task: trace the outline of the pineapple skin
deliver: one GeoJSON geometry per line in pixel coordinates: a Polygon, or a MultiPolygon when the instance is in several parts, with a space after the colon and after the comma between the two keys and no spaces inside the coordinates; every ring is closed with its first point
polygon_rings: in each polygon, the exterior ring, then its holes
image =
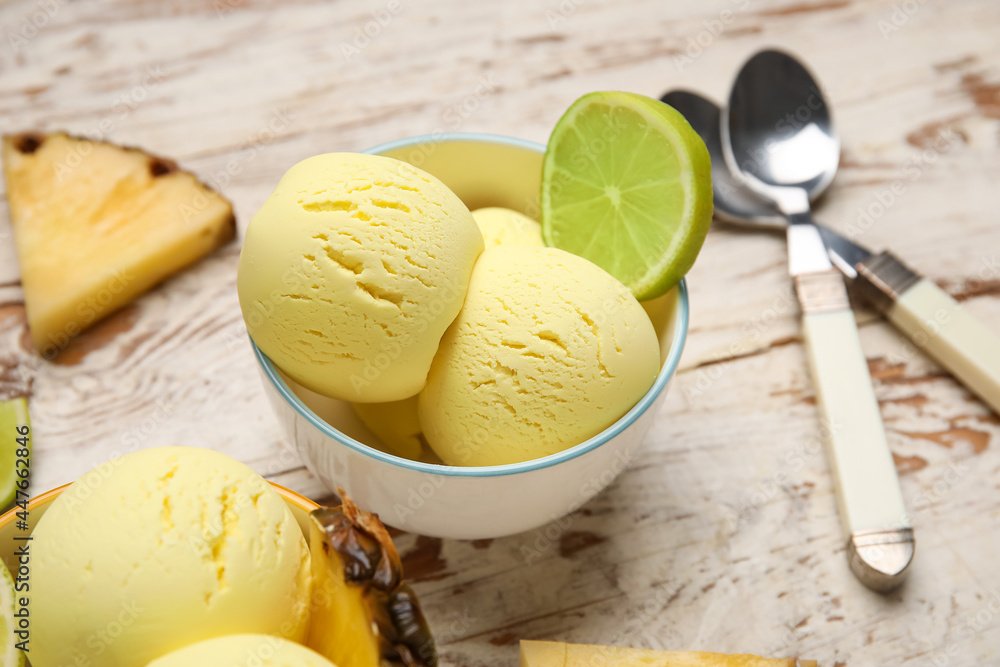
{"type": "Polygon", "coordinates": [[[815,660],[775,659],[743,654],[728,655],[708,652],[674,651],[663,651],[591,645],[569,644],[558,642],[521,640],[520,645],[520,667],[816,667],[815,660]]]}
{"type": "Polygon", "coordinates": [[[29,329],[38,353],[51,360],[74,336],[235,237],[235,220],[231,203],[173,163],[138,150],[57,133],[4,136],[2,150],[11,220],[21,271],[29,329]]]}
{"type": "Polygon", "coordinates": [[[432,634],[415,594],[403,578],[401,561],[390,536],[377,516],[359,509],[340,488],[343,505],[315,510],[310,517],[310,546],[312,553],[313,601],[306,645],[341,667],[437,667],[437,655],[432,634]]]}
{"type": "Polygon", "coordinates": [[[312,557],[313,605],[310,628],[305,644],[312,649],[331,660],[339,667],[377,667],[380,663],[380,653],[377,641],[371,631],[371,614],[364,598],[364,588],[355,586],[349,586],[344,577],[342,561],[334,550],[316,549],[316,545],[323,544],[323,531],[313,522],[311,526],[310,542],[314,549],[312,557]]]}

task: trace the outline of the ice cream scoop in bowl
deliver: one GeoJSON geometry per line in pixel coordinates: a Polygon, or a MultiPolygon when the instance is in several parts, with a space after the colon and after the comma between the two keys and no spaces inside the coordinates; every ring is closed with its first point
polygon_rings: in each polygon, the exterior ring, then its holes
{"type": "MultiPolygon", "coordinates": [[[[450,466],[429,460],[413,460],[394,455],[360,419],[350,403],[315,393],[289,377],[254,343],[253,350],[261,372],[266,393],[284,429],[309,469],[331,489],[341,486],[360,506],[377,513],[388,525],[429,536],[465,539],[493,538],[534,529],[575,510],[610,483],[627,466],[655,418],[680,359],[688,324],[688,301],[683,280],[667,294],[642,304],[652,320],[660,350],[660,367],[651,386],[626,413],[601,432],[570,447],[536,459],[502,465],[450,466]]],[[[411,163],[443,182],[471,210],[487,207],[503,207],[537,217],[544,145],[505,137],[471,134],[450,134],[418,137],[379,146],[367,152],[411,163]]]]}

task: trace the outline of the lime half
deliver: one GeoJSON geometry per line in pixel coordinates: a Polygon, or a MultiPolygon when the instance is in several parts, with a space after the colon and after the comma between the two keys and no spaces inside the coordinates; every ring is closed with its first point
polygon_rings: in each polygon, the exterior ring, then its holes
{"type": "Polygon", "coordinates": [[[18,464],[18,458],[26,459],[30,451],[30,435],[22,435],[17,429],[28,425],[27,401],[23,398],[0,402],[0,513],[4,510],[15,500],[17,484],[22,478],[18,473],[18,468],[25,470],[25,464],[18,464]]]}
{"type": "Polygon", "coordinates": [[[15,592],[14,583],[11,575],[4,563],[0,560],[0,664],[4,667],[21,667],[25,662],[24,653],[15,647],[16,642],[15,633],[16,627],[14,614],[15,610],[15,592]]]}
{"type": "Polygon", "coordinates": [[[679,112],[659,101],[641,95],[622,92],[594,92],[579,98],[559,120],[550,138],[543,165],[541,197],[542,231],[547,244],[589,259],[625,284],[639,300],[654,298],[669,291],[690,270],[705,239],[713,215],[710,157],[702,140],[679,112]]]}

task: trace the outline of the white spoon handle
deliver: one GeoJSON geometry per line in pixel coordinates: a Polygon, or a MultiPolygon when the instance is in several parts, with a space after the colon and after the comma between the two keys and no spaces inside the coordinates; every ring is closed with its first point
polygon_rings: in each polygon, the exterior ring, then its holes
{"type": "Polygon", "coordinates": [[[951,372],[972,391],[994,410],[1000,413],[1000,337],[964,309],[944,291],[928,279],[920,279],[917,283],[906,289],[886,311],[886,316],[918,346],[951,372]]]}
{"type": "Polygon", "coordinates": [[[867,365],[841,276],[832,270],[796,276],[796,286],[803,312],[803,328],[811,372],[823,418],[829,456],[837,484],[841,518],[847,537],[852,569],[862,582],[877,590],[887,590],[900,583],[913,554],[912,532],[867,365]]]}

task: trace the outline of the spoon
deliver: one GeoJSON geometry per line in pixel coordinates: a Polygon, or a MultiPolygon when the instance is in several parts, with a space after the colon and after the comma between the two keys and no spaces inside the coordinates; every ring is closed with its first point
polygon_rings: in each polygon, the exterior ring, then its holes
{"type": "Polygon", "coordinates": [[[843,280],[830,262],[821,235],[811,216],[810,201],[818,197],[835,177],[841,148],[828,107],[815,80],[799,62],[785,53],[767,50],[754,55],[737,75],[720,127],[725,161],[737,180],[774,205],[788,222],[789,266],[803,314],[803,330],[814,384],[824,419],[823,425],[836,481],[851,570],[867,587],[884,592],[901,584],[914,554],[913,534],[843,280]]]}
{"type": "Polygon", "coordinates": [[[771,203],[763,200],[740,180],[734,177],[726,164],[720,131],[721,109],[713,102],[695,93],[682,90],[675,90],[662,95],[661,100],[681,113],[704,142],[710,154],[712,173],[714,216],[726,222],[749,227],[785,231],[788,225],[786,220],[771,203]]]}
{"type": "MultiPolygon", "coordinates": [[[[733,176],[726,162],[720,130],[722,111],[714,102],[693,92],[682,90],[674,90],[663,95],[660,99],[681,113],[705,143],[711,157],[713,190],[714,216],[725,222],[749,228],[787,231],[788,221],[772,204],[750,189],[741,178],[733,176]]],[[[832,262],[842,270],[849,266],[849,260],[839,255],[830,247],[853,243],[831,229],[815,222],[832,262]]],[[[857,272],[852,268],[842,271],[850,278],[857,277],[857,272]]],[[[863,253],[868,252],[855,245],[863,253]]]]}
{"type": "MultiPolygon", "coordinates": [[[[860,296],[882,314],[917,346],[943,366],[1000,415],[1000,353],[1000,337],[960,306],[953,298],[931,281],[919,275],[887,251],[874,252],[817,223],[819,231],[831,261],[845,276],[853,281],[854,295],[860,296]]],[[[721,109],[713,102],[689,91],[670,91],[660,99],[682,113],[707,146],[711,157],[715,215],[725,222],[758,229],[786,230],[787,222],[770,202],[765,201],[731,175],[725,161],[720,130],[721,109]]]]}

